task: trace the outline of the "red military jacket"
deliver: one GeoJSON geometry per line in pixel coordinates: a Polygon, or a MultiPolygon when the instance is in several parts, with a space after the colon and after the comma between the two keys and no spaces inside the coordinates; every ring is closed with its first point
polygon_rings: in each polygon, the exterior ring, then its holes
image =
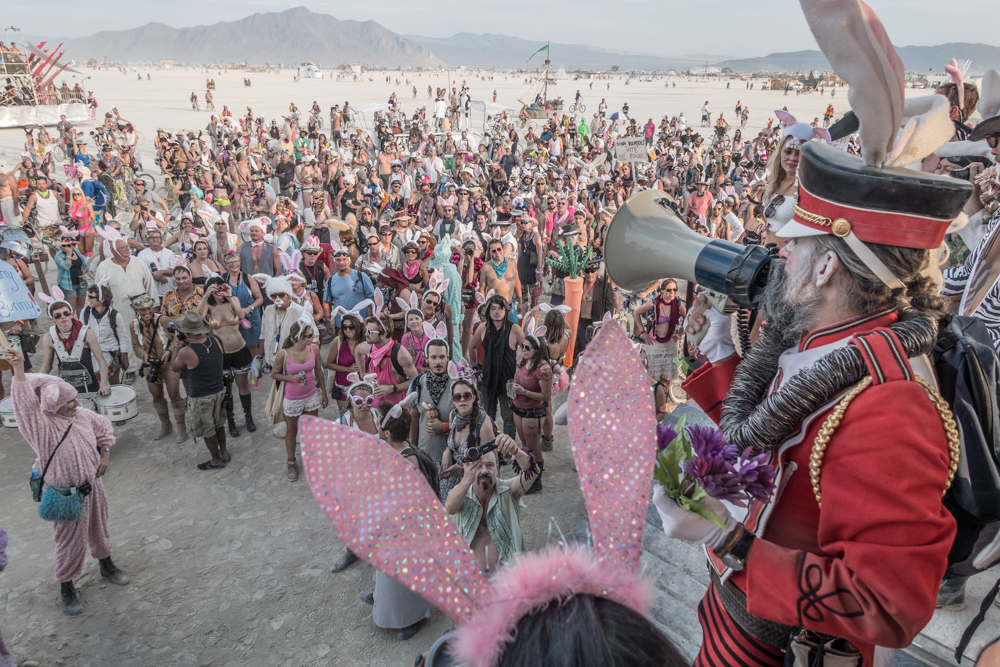
{"type": "MultiPolygon", "coordinates": [[[[885,309],[814,331],[783,356],[771,391],[798,370],[844,344],[856,344],[865,357],[874,382],[852,401],[828,445],[821,467],[821,507],[811,486],[809,460],[815,439],[828,414],[850,388],[817,409],[775,450],[778,488],[770,504],[753,503],[743,522],[757,534],[743,571],[731,572],[711,553],[710,563],[747,595],[748,612],[766,619],[847,639],[860,648],[870,666],[875,646],[898,648],[907,646],[933,616],[937,594],[955,532],[955,522],[941,502],[951,461],[946,436],[938,413],[927,393],[912,377],[915,371],[934,384],[933,372],[926,356],[908,361],[889,326],[899,318],[894,309],[885,309]]],[[[715,366],[707,364],[693,372],[682,386],[716,423],[738,362],[736,357],[715,366]]]]}

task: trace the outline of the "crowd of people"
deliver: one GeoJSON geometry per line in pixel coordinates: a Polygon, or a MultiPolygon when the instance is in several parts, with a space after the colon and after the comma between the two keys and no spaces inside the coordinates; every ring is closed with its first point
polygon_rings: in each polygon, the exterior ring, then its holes
{"type": "MultiPolygon", "coordinates": [[[[226,105],[200,132],[155,133],[157,178],[142,175],[138,130],[114,109],[87,139],[64,119],[53,138],[46,129],[28,130],[20,164],[0,166],[0,207],[7,230],[28,229],[37,246],[1,242],[4,256],[43,302],[49,327],[40,335],[40,376],[32,376],[26,347],[5,352],[17,420],[48,472],[48,484],[75,487],[89,481],[83,521],[55,524],[56,570],[67,615],[82,611],[74,586],[88,545],[111,582],[125,585],[129,577],[112,562],[106,499],[100,482],[114,438],[113,424],[78,407],[76,396],[100,395],[143,378],[160,424],[152,439],[202,439],[209,455],[196,469],[221,470],[240,454],[233,440],[263,423],[285,442],[285,477],[295,483],[302,472],[300,422],[319,415],[381,440],[419,470],[488,576],[524,552],[521,496],[542,493],[554,428],[567,422],[558,405],[596,332],[611,323],[621,326],[639,349],[655,402],[648,407],[658,423],[689,393],[715,419],[731,386],[758,400],[765,390],[802,419],[812,441],[827,399],[792,408],[781,373],[804,373],[823,344],[841,348],[851,337],[879,381],[856,401],[839,437],[908,441],[931,464],[906,470],[938,498],[890,517],[860,510],[840,467],[855,465],[831,449],[824,467],[823,517],[808,479],[796,477],[774,509],[768,543],[757,536],[756,562],[746,555],[767,518],[751,514],[738,523],[724,508],[725,531],[653,494],[668,535],[708,545],[718,574],[699,613],[707,636],[698,665],[730,664],[726,650],[743,664],[780,665],[769,639],[786,628],[804,627],[850,639],[868,662],[873,646],[905,645],[927,620],[926,592],[937,593],[953,528],[933,476],[949,467],[935,410],[885,416],[882,403],[929,402],[916,383],[883,385],[915,374],[905,326],[943,312],[942,295],[961,302],[961,314],[980,318],[1000,342],[993,240],[999,220],[994,162],[1000,125],[994,116],[973,131],[966,125],[980,94],[960,80],[939,89],[956,124],[954,140],[923,160],[922,170],[975,183],[973,196],[941,205],[953,219],[964,206],[973,221],[960,235],[972,253],[948,269],[943,293],[923,276],[932,247],[898,232],[877,234],[857,225],[857,245],[823,230],[822,213],[809,213],[824,186],[799,168],[814,144],[835,142],[845,154],[868,155],[854,134],[831,135],[832,104],[822,122],[800,123],[784,108],[756,134],[721,124],[704,137],[679,114],[641,124],[623,111],[612,121],[602,108],[589,122],[554,113],[539,132],[504,114],[489,121],[494,129],[475,146],[467,131],[436,130],[422,107],[405,123],[384,122],[371,133],[356,127],[350,103],[331,107],[328,134],[320,131],[318,102],[305,119],[291,103],[287,118],[235,117],[226,105]],[[612,219],[633,197],[650,189],[669,197],[673,212],[698,235],[742,245],[774,247],[785,263],[785,282],[772,281],[762,310],[720,313],[695,295],[693,281],[664,278],[635,291],[617,287],[608,271],[605,242],[612,219]],[[826,622],[795,612],[797,574],[777,583],[770,599],[754,588],[754,578],[799,568],[800,551],[825,585],[843,597],[826,622]],[[851,576],[879,580],[880,560],[858,533],[891,520],[923,525],[897,540],[893,556],[920,579],[874,589],[851,576]],[[648,161],[634,164],[613,159],[616,140],[645,136],[648,161]],[[25,261],[52,261],[57,285],[46,295],[34,285],[25,261]],[[890,631],[883,595],[903,595],[899,586],[910,589],[890,631]],[[838,539],[848,546],[849,573],[829,550],[838,539]],[[737,641],[747,614],[770,619],[737,641]],[[909,546],[917,532],[933,547],[916,556],[909,546]],[[698,346],[684,340],[710,324],[711,332],[698,346]],[[874,330],[894,332],[885,345],[870,337],[874,330]],[[63,164],[52,153],[54,141],[66,150],[63,164]],[[875,261],[855,247],[875,244],[875,261]],[[788,498],[811,508],[796,516],[788,498]],[[513,477],[501,478],[503,463],[512,463],[513,477]],[[824,516],[831,526],[808,534],[824,516]],[[864,419],[886,419],[877,430],[864,419]]],[[[374,605],[373,620],[408,640],[434,608],[410,590],[381,575],[362,598],[374,605]]],[[[36,322],[4,323],[11,340],[23,340],[36,322]]],[[[799,447],[784,464],[809,469],[809,447],[799,447]]],[[[339,572],[358,558],[349,548],[333,566],[339,572]]],[[[790,437],[776,427],[764,432],[772,446],[790,437]]],[[[730,424],[730,440],[752,444],[749,434],[730,424]]],[[[773,424],[788,421],[750,411],[741,414],[773,424]]]]}

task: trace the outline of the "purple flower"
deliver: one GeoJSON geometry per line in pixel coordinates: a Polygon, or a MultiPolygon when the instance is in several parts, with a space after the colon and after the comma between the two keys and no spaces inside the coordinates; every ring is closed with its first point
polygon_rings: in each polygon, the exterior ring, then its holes
{"type": "Polygon", "coordinates": [[[678,433],[670,425],[662,424],[657,425],[657,446],[659,451],[665,450],[668,445],[677,437],[678,433]]]}
{"type": "Polygon", "coordinates": [[[776,472],[774,467],[767,463],[767,452],[762,452],[754,456],[751,449],[747,448],[734,464],[735,470],[742,478],[746,494],[755,499],[766,502],[775,491],[775,486],[773,482],[776,472]]]}
{"type": "Polygon", "coordinates": [[[700,458],[719,458],[730,462],[735,461],[738,456],[739,452],[736,446],[728,443],[725,435],[720,429],[693,425],[686,429],[688,437],[691,443],[694,456],[700,458]]]}
{"type": "Polygon", "coordinates": [[[742,479],[736,472],[731,464],[718,456],[701,457],[697,456],[685,462],[682,467],[705,491],[709,495],[717,499],[727,501],[742,507],[746,506],[746,499],[742,479]]]}

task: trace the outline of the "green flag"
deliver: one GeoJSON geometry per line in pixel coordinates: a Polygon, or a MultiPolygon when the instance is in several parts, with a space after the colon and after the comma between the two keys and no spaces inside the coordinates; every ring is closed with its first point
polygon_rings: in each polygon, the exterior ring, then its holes
{"type": "Polygon", "coordinates": [[[532,54],[526,62],[530,61],[534,56],[535,55],[544,51],[548,51],[549,49],[549,44],[547,43],[546,45],[542,47],[532,54]]]}

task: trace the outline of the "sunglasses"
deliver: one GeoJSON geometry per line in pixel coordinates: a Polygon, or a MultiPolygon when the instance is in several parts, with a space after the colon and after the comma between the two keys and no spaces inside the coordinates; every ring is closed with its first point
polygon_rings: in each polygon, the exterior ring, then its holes
{"type": "Polygon", "coordinates": [[[363,398],[356,396],[352,396],[351,399],[352,404],[356,407],[366,406],[370,408],[374,405],[375,397],[371,395],[363,398]]]}
{"type": "Polygon", "coordinates": [[[368,336],[376,336],[382,333],[378,330],[372,330],[366,329],[365,333],[367,337],[368,336]]]}
{"type": "Polygon", "coordinates": [[[344,324],[342,325],[342,329],[348,331],[352,331],[356,329],[356,325],[347,323],[349,324],[344,324]]]}
{"type": "Polygon", "coordinates": [[[785,195],[776,195],[765,208],[764,213],[765,218],[773,217],[777,208],[785,203],[785,195]]]}
{"type": "Polygon", "coordinates": [[[490,250],[491,254],[498,254],[503,252],[503,249],[501,248],[494,248],[490,250]]]}
{"type": "Polygon", "coordinates": [[[455,403],[461,402],[465,402],[473,399],[473,394],[470,392],[461,393],[453,394],[452,398],[455,403]]]}
{"type": "Polygon", "coordinates": [[[598,269],[593,267],[589,267],[591,268],[586,268],[584,272],[588,274],[592,274],[597,272],[598,269]]]}
{"type": "Polygon", "coordinates": [[[664,289],[660,291],[664,291],[662,292],[674,293],[678,291],[678,289],[676,288],[664,288],[664,289]]]}
{"type": "Polygon", "coordinates": [[[522,346],[522,349],[527,352],[528,351],[532,351],[536,349],[528,343],[524,343],[522,346]]]}
{"type": "Polygon", "coordinates": [[[306,255],[318,256],[321,253],[314,251],[306,251],[301,254],[306,255]]]}
{"type": "Polygon", "coordinates": [[[995,134],[986,135],[985,139],[990,147],[994,149],[1000,144],[1000,133],[995,134]]]}
{"type": "Polygon", "coordinates": [[[62,312],[52,314],[51,317],[54,320],[59,320],[65,318],[71,318],[73,314],[69,311],[60,311],[62,312]]]}
{"type": "Polygon", "coordinates": [[[440,302],[438,301],[425,300],[425,304],[429,306],[434,306],[434,307],[438,306],[440,302]]]}
{"type": "Polygon", "coordinates": [[[380,236],[385,237],[390,237],[393,235],[390,231],[389,233],[384,233],[380,234],[380,236]]]}
{"type": "Polygon", "coordinates": [[[420,245],[424,246],[428,245],[428,241],[420,240],[422,241],[418,241],[418,245],[420,245]]]}
{"type": "Polygon", "coordinates": [[[418,251],[414,249],[407,249],[406,251],[405,249],[405,254],[410,255],[417,255],[418,251]]]}

